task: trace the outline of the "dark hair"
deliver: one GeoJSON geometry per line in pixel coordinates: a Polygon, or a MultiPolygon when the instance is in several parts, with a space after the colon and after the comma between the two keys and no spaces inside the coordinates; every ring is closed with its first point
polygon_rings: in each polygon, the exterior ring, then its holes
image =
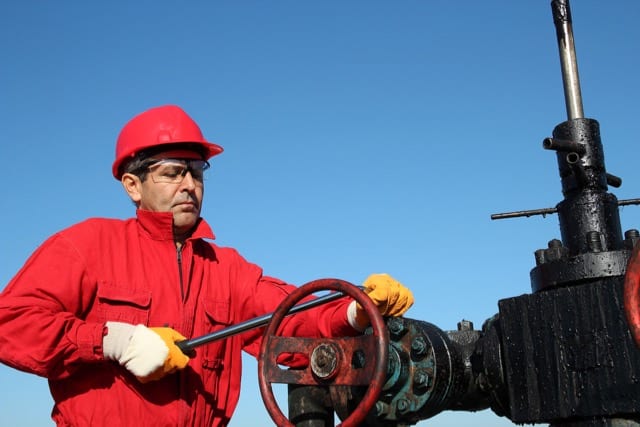
{"type": "Polygon", "coordinates": [[[202,146],[198,144],[184,143],[180,143],[178,144],[166,144],[152,147],[137,153],[135,155],[131,160],[124,162],[121,167],[122,173],[130,173],[137,176],[144,182],[148,173],[148,167],[155,161],[149,161],[149,159],[159,153],[166,151],[177,149],[182,149],[196,152],[205,160],[205,152],[202,146]]]}
{"type": "Polygon", "coordinates": [[[149,156],[144,155],[143,152],[139,152],[132,159],[125,163],[122,167],[122,174],[129,173],[138,176],[143,183],[147,177],[148,171],[147,167],[151,165],[148,159],[149,156]]]}

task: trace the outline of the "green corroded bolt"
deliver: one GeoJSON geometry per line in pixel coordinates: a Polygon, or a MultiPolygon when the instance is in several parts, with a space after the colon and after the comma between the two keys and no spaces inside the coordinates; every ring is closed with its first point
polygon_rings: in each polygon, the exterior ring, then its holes
{"type": "Polygon", "coordinates": [[[403,332],[405,332],[405,327],[403,322],[402,319],[395,317],[388,319],[387,324],[389,331],[392,335],[398,336],[402,335],[403,332]]]}
{"type": "Polygon", "coordinates": [[[414,339],[411,345],[411,349],[415,352],[416,355],[422,355],[426,352],[427,346],[427,345],[423,337],[419,336],[414,339]]]}
{"type": "Polygon", "coordinates": [[[396,406],[397,410],[401,413],[406,413],[409,408],[409,401],[406,399],[402,398],[397,401],[396,406]]]}
{"type": "Polygon", "coordinates": [[[430,378],[428,374],[426,372],[422,371],[417,371],[414,377],[414,381],[417,387],[420,388],[424,388],[428,387],[430,378]]]}

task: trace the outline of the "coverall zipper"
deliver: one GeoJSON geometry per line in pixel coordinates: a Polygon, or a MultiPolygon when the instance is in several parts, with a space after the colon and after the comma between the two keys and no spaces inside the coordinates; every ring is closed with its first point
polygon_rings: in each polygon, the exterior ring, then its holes
{"type": "Polygon", "coordinates": [[[179,243],[176,243],[177,257],[178,270],[179,276],[179,283],[180,287],[181,301],[184,301],[183,275],[182,272],[182,252],[183,244],[179,243]]]}
{"type": "MultiPolygon", "coordinates": [[[[180,242],[176,242],[176,248],[177,262],[179,277],[180,293],[181,297],[181,301],[184,302],[184,288],[183,284],[182,261],[182,250],[184,245],[180,242]]],[[[179,391],[179,395],[182,397],[186,395],[185,391],[186,389],[186,378],[183,373],[180,371],[176,373],[176,380],[178,384],[179,391]]],[[[187,418],[187,414],[185,410],[179,409],[178,414],[178,425],[184,425],[187,418]]]]}

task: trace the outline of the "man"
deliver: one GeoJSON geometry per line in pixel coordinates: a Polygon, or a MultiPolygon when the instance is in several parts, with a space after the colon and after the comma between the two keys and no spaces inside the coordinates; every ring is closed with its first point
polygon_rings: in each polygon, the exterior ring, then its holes
{"type": "MultiPolygon", "coordinates": [[[[251,331],[200,347],[190,360],[174,343],[187,337],[200,336],[272,311],[295,287],[263,275],[261,268],[243,259],[234,249],[220,247],[206,240],[215,238],[209,226],[200,216],[204,187],[203,179],[210,158],[222,152],[222,147],[205,140],[197,124],[178,106],[161,106],[141,113],[124,126],[118,138],[112,172],[137,207],[135,218],[124,220],[92,218],[55,234],[39,247],[0,295],[0,361],[15,368],[48,378],[55,405],[51,416],[58,426],[227,426],[239,398],[242,350],[258,357],[262,330],[251,331]]],[[[368,318],[356,302],[346,298],[287,318],[283,325],[283,335],[316,337],[353,335],[367,327],[368,318]]],[[[372,275],[364,285],[383,315],[402,315],[413,303],[411,292],[388,275],[372,275]]]]}

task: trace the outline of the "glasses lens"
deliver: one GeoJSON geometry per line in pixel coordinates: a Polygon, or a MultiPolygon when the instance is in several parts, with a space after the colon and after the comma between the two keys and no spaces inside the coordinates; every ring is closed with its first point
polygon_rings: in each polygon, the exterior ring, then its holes
{"type": "Polygon", "coordinates": [[[148,167],[153,181],[157,183],[173,183],[177,184],[181,183],[188,172],[190,172],[193,179],[199,182],[204,181],[204,171],[208,169],[210,165],[207,161],[196,159],[163,159],[152,164],[148,167]]]}

